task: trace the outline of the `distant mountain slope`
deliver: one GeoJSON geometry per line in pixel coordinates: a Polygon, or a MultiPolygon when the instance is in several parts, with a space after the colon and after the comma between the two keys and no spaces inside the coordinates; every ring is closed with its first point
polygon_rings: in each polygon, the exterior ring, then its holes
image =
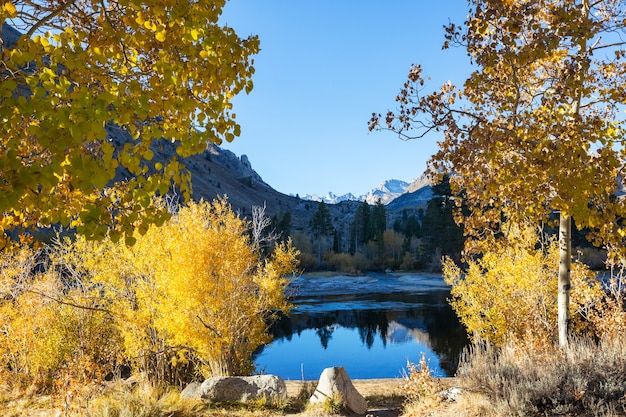
{"type": "Polygon", "coordinates": [[[387,210],[394,211],[400,211],[407,208],[416,208],[422,206],[426,206],[429,200],[433,198],[432,182],[427,177],[423,176],[412,181],[409,185],[404,193],[393,200],[386,206],[387,210]]]}
{"type": "Polygon", "coordinates": [[[408,208],[414,208],[426,206],[433,196],[432,186],[427,185],[413,192],[408,192],[403,194],[392,201],[386,206],[386,210],[399,211],[408,208]]]}
{"type": "MultiPolygon", "coordinates": [[[[229,204],[237,211],[245,216],[249,216],[253,206],[266,206],[266,216],[281,216],[287,212],[291,213],[292,231],[307,231],[312,217],[316,210],[316,203],[303,200],[280,193],[264,182],[260,175],[254,171],[250,162],[245,155],[238,157],[232,152],[210,143],[204,152],[180,160],[191,173],[193,188],[192,199],[197,200],[203,199],[207,201],[211,201],[219,196],[227,195],[229,204]]],[[[162,161],[169,160],[171,156],[176,154],[176,148],[174,144],[164,140],[153,146],[154,155],[153,161],[162,161]]],[[[107,130],[109,137],[115,145],[120,147],[132,140],[125,130],[114,126],[108,126],[107,130]]],[[[128,176],[128,172],[120,170],[117,175],[117,179],[122,179],[128,176]]]]}
{"type": "MultiPolygon", "coordinates": [[[[386,180],[367,194],[359,197],[349,194],[338,196],[331,193],[323,197],[312,196],[313,201],[283,194],[275,190],[256,173],[246,155],[238,156],[213,144],[209,144],[204,152],[180,160],[189,170],[192,176],[193,190],[192,198],[198,199],[212,200],[219,196],[226,195],[231,206],[243,215],[250,215],[253,206],[266,206],[266,215],[271,216],[281,216],[289,211],[291,218],[291,231],[310,231],[312,217],[316,213],[318,201],[326,201],[329,205],[333,223],[336,229],[342,233],[347,234],[357,209],[361,206],[361,201],[366,201],[370,204],[375,204],[379,199],[385,204],[404,193],[413,185],[399,180],[386,180]]],[[[167,161],[176,153],[176,146],[169,141],[163,140],[152,147],[155,162],[167,161]]],[[[115,146],[120,148],[134,141],[125,129],[115,126],[106,126],[108,137],[115,146]]],[[[0,31],[5,48],[15,44],[22,34],[4,22],[0,31]]],[[[130,172],[120,167],[116,176],[117,180],[128,178],[130,172]]]]}
{"type": "Polygon", "coordinates": [[[321,197],[315,194],[311,195],[304,195],[303,198],[309,200],[318,202],[323,201],[327,204],[336,204],[345,201],[367,201],[369,205],[374,205],[380,200],[383,204],[387,204],[394,199],[404,193],[407,188],[410,184],[404,181],[395,179],[392,179],[384,181],[375,188],[367,193],[357,197],[350,193],[338,196],[331,192],[321,197]]]}
{"type": "Polygon", "coordinates": [[[363,199],[365,201],[369,204],[376,204],[379,200],[384,206],[405,192],[406,188],[410,185],[407,182],[395,179],[394,179],[384,181],[373,190],[366,194],[363,199]]]}

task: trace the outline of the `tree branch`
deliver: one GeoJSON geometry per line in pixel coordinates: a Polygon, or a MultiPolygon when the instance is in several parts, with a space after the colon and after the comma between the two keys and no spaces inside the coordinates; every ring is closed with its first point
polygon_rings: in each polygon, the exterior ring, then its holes
{"type": "Polygon", "coordinates": [[[203,319],[198,315],[196,315],[196,319],[197,317],[198,319],[204,327],[212,331],[216,336],[221,337],[220,333],[214,328],[203,321],[203,319]]]}
{"type": "Polygon", "coordinates": [[[59,5],[60,6],[51,12],[51,13],[37,21],[30,29],[26,34],[28,38],[32,37],[35,32],[42,26],[49,21],[60,14],[71,6],[74,5],[76,0],[71,0],[66,3],[59,5]]]}
{"type": "Polygon", "coordinates": [[[60,304],[69,306],[85,310],[102,312],[111,316],[115,315],[110,310],[98,307],[85,306],[67,301],[62,300],[58,298],[51,296],[36,290],[31,290],[26,291],[40,296],[51,300],[60,304]]]}

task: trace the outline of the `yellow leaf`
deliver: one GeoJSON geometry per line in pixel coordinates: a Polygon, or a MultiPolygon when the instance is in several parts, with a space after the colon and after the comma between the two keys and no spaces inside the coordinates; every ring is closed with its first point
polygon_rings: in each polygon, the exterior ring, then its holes
{"type": "Polygon", "coordinates": [[[17,10],[15,6],[12,3],[8,2],[3,5],[3,8],[6,13],[7,13],[8,17],[13,18],[17,16],[17,10]]]}
{"type": "Polygon", "coordinates": [[[157,41],[162,42],[164,42],[166,38],[166,35],[165,30],[162,30],[156,33],[156,37],[157,41]]]}
{"type": "Polygon", "coordinates": [[[199,31],[195,29],[194,29],[192,30],[191,31],[191,35],[193,39],[193,40],[197,40],[199,36],[199,31]]]}

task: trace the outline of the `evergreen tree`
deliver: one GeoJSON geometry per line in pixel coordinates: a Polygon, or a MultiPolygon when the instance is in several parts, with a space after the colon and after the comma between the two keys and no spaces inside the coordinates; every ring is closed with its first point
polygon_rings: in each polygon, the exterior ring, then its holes
{"type": "Polygon", "coordinates": [[[281,233],[281,236],[283,240],[287,239],[287,238],[291,233],[291,213],[292,212],[288,211],[284,213],[283,214],[278,224],[277,230],[281,233]]]}
{"type": "Polygon", "coordinates": [[[386,211],[383,205],[379,198],[372,211],[369,221],[369,232],[367,237],[368,241],[373,240],[377,242],[382,242],[382,238],[387,226],[386,211]]]}
{"type": "Polygon", "coordinates": [[[449,181],[449,177],[445,176],[440,183],[433,186],[434,197],[428,203],[422,226],[422,234],[426,241],[426,256],[437,256],[446,255],[459,262],[464,243],[463,228],[455,223],[453,214],[454,206],[449,181]]]}
{"type": "Polygon", "coordinates": [[[335,229],[332,223],[330,212],[326,204],[323,201],[319,203],[318,208],[313,217],[312,222],[312,228],[318,244],[318,267],[321,263],[322,257],[322,244],[328,236],[332,235],[335,229]]]}
{"type": "Polygon", "coordinates": [[[355,218],[351,226],[350,247],[350,253],[353,254],[358,250],[360,246],[365,244],[369,240],[370,206],[365,200],[358,209],[355,215],[355,218]]]}
{"type": "Polygon", "coordinates": [[[334,231],[334,227],[332,223],[330,212],[325,202],[321,201],[318,206],[317,210],[313,217],[312,224],[313,230],[316,236],[325,235],[330,235],[334,231]]]}

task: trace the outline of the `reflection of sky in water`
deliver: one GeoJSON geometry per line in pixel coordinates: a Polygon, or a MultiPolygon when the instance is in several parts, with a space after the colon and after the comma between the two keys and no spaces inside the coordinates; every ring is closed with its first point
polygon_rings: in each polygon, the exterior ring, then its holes
{"type": "Polygon", "coordinates": [[[358,277],[336,276],[330,277],[302,276],[293,281],[290,290],[294,307],[289,317],[277,323],[273,331],[276,339],[254,358],[258,371],[278,375],[285,379],[300,380],[303,366],[305,379],[317,379],[325,367],[344,366],[351,378],[367,378],[400,377],[406,371],[407,361],[418,363],[422,355],[425,355],[434,374],[440,376],[452,375],[456,368],[455,361],[464,343],[465,334],[447,301],[449,289],[440,275],[432,274],[373,274],[358,277]]]}
{"type": "Polygon", "coordinates": [[[325,350],[315,329],[306,329],[299,334],[294,334],[291,340],[279,339],[266,348],[256,359],[257,369],[268,374],[275,374],[289,380],[302,380],[302,366],[305,380],[317,380],[324,368],[335,366],[343,366],[352,379],[401,377],[406,370],[407,360],[417,364],[424,353],[435,376],[446,376],[440,365],[438,356],[425,344],[415,340],[409,329],[400,327],[395,330],[392,339],[384,346],[381,337],[376,336],[370,348],[362,341],[358,330],[338,326],[330,329],[332,333],[325,350]]]}

